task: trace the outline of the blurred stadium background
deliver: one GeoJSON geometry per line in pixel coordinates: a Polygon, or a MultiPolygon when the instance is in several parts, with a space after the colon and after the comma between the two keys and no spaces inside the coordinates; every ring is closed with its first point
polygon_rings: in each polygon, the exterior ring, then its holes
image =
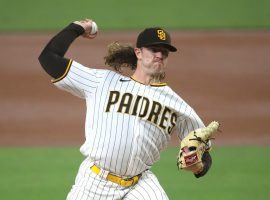
{"type": "Polygon", "coordinates": [[[99,24],[101,45],[96,42],[90,47],[80,39],[68,53],[86,64],[91,57],[97,66],[101,65],[102,56],[109,41],[116,39],[127,41],[134,39],[140,29],[150,26],[161,26],[171,31],[181,46],[181,55],[172,56],[172,67],[169,72],[172,85],[180,80],[181,85],[174,86],[198,112],[207,123],[214,118],[223,121],[223,132],[217,138],[212,152],[214,163],[212,169],[206,177],[197,180],[191,174],[177,171],[176,164],[176,156],[178,151],[174,144],[161,154],[161,159],[153,168],[170,199],[245,200],[250,199],[265,200],[270,188],[269,180],[270,156],[270,137],[267,130],[270,117],[270,95],[269,91],[270,59],[268,55],[270,51],[270,1],[264,0],[177,0],[133,1],[129,0],[91,1],[50,0],[46,1],[30,0],[21,1],[15,0],[0,0],[0,106],[0,199],[19,200],[64,199],[74,181],[79,165],[83,159],[79,151],[79,146],[83,142],[84,108],[83,102],[57,90],[50,85],[47,77],[38,64],[37,56],[48,40],[60,29],[76,19],[93,18],[99,24]],[[187,65],[188,69],[175,73],[177,66],[187,65]],[[209,63],[209,68],[196,68],[202,62],[209,63]],[[226,72],[210,67],[213,63],[222,69],[226,65],[226,72]],[[88,55],[95,48],[100,55],[88,55]],[[237,80],[242,81],[239,86],[234,85],[237,80]],[[64,113],[65,120],[60,120],[64,113]],[[223,92],[227,96],[220,96],[223,92]],[[208,85],[204,80],[209,80],[208,85]]]}

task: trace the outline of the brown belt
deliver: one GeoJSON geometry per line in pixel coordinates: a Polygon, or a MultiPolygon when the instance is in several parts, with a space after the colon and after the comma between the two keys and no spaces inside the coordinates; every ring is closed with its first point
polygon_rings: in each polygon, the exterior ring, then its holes
{"type": "MultiPolygon", "coordinates": [[[[106,177],[103,177],[107,180],[115,183],[120,185],[124,187],[128,187],[136,184],[141,176],[141,174],[135,176],[130,178],[123,178],[119,176],[115,175],[111,173],[108,173],[106,177]]],[[[94,164],[91,168],[91,169],[95,174],[100,175],[101,171],[105,171],[101,169],[95,165],[94,164]]]]}

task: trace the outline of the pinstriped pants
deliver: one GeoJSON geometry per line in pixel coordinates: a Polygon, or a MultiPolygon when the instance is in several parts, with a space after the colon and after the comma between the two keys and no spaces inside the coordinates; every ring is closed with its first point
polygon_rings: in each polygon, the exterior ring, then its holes
{"type": "Polygon", "coordinates": [[[136,185],[129,187],[123,187],[115,183],[106,180],[102,178],[98,175],[92,172],[91,168],[90,170],[91,162],[87,158],[81,165],[74,184],[72,188],[67,197],[67,200],[169,200],[166,194],[155,175],[149,170],[143,173],[141,177],[136,185]]]}

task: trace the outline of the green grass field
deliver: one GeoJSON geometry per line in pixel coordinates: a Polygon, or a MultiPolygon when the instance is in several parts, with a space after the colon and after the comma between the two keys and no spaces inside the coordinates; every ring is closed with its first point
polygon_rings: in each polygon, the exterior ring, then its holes
{"type": "Polygon", "coordinates": [[[48,1],[32,0],[19,1],[11,0],[1,0],[0,13],[0,31],[10,31],[49,30],[58,29],[64,26],[68,23],[77,19],[89,17],[95,19],[101,29],[133,29],[142,28],[148,26],[160,26],[177,29],[180,28],[264,28],[270,28],[270,14],[269,9],[270,5],[270,1],[266,0],[206,0],[202,1],[186,0],[159,0],[151,1],[139,0],[135,1],[127,0],[113,0],[109,1],[91,0],[81,0],[77,1],[65,0],[46,0],[48,1]]]}
{"type": "MultiPolygon", "coordinates": [[[[177,172],[176,163],[177,148],[170,148],[161,154],[161,159],[153,169],[171,200],[183,199],[222,200],[262,200],[267,199],[267,195],[270,188],[270,177],[269,173],[270,163],[269,155],[270,151],[270,147],[217,147],[212,151],[212,155],[214,162],[211,170],[205,178],[197,179],[191,174],[183,171],[177,172]]],[[[0,151],[0,189],[1,199],[16,200],[49,200],[57,200],[65,198],[73,182],[80,164],[83,158],[76,148],[2,148],[0,151]]]]}

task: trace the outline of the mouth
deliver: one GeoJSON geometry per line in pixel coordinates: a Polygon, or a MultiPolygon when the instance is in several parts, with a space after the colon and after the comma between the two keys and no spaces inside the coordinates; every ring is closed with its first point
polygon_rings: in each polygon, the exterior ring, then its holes
{"type": "Polygon", "coordinates": [[[157,72],[158,72],[164,71],[164,63],[161,61],[157,61],[153,63],[153,69],[157,72]]]}
{"type": "Polygon", "coordinates": [[[163,59],[155,59],[154,62],[157,63],[162,63],[163,65],[163,59]]]}

